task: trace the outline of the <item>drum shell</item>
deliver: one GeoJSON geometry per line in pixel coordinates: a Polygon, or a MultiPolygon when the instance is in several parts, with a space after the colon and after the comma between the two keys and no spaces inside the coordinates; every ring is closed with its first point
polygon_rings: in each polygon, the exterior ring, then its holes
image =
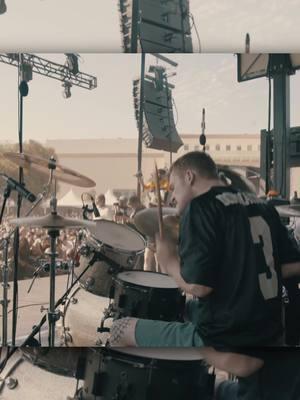
{"type": "Polygon", "coordinates": [[[112,221],[102,220],[96,222],[96,228],[90,231],[86,230],[84,243],[95,252],[97,252],[104,255],[111,260],[118,266],[128,269],[134,269],[140,258],[144,253],[146,245],[145,241],[142,235],[135,230],[125,225],[116,223],[112,221]]]}
{"type": "MultiPolygon", "coordinates": [[[[70,294],[62,310],[63,316],[61,320],[60,333],[62,345],[70,347],[79,347],[98,346],[105,345],[110,333],[98,333],[96,328],[100,327],[101,321],[104,314],[104,310],[109,306],[109,298],[98,296],[86,291],[78,285],[70,294]]],[[[109,319],[105,321],[105,327],[110,327],[113,320],[109,319]]]]}
{"type": "Polygon", "coordinates": [[[82,400],[107,400],[121,398],[133,400],[163,400],[167,399],[178,400],[193,400],[197,399],[206,400],[212,399],[211,375],[208,374],[208,367],[204,364],[202,360],[173,360],[151,358],[151,349],[144,349],[145,354],[149,353],[147,357],[143,357],[119,352],[115,350],[107,349],[89,349],[87,359],[84,383],[82,393],[82,400]]]}
{"type": "MultiPolygon", "coordinates": [[[[16,379],[18,383],[15,388],[11,389],[4,383],[2,390],[0,392],[1,399],[6,400],[31,400],[35,399],[52,400],[66,400],[67,396],[71,396],[74,394],[76,386],[76,379],[69,376],[60,375],[49,371],[54,368],[53,365],[48,368],[40,368],[36,365],[34,365],[27,359],[22,356],[20,350],[17,351],[8,361],[6,366],[1,374],[1,378],[4,377],[16,379]]],[[[70,361],[72,357],[67,357],[70,361]]],[[[59,349],[62,350],[69,350],[67,349],[59,349]]]]}
{"type": "MultiPolygon", "coordinates": [[[[183,296],[178,288],[165,288],[149,287],[131,283],[121,280],[118,276],[113,279],[113,291],[115,318],[116,319],[128,316],[138,318],[169,321],[183,321],[185,297],[183,296]]],[[[144,274],[154,274],[151,272],[143,271],[144,274]]]]}
{"type": "Polygon", "coordinates": [[[85,357],[86,353],[86,349],[82,348],[69,349],[63,348],[35,347],[24,347],[19,349],[23,353],[23,358],[26,358],[30,363],[48,371],[60,375],[74,377],[76,373],[77,366],[79,358],[85,357]]]}
{"type": "MultiPolygon", "coordinates": [[[[109,297],[110,290],[112,283],[112,273],[111,268],[109,264],[103,261],[96,261],[90,266],[80,279],[80,282],[84,289],[96,295],[105,297],[109,297]]],[[[81,255],[79,261],[80,265],[75,270],[75,276],[78,277],[85,270],[92,258],[92,256],[87,256],[81,255]]]]}

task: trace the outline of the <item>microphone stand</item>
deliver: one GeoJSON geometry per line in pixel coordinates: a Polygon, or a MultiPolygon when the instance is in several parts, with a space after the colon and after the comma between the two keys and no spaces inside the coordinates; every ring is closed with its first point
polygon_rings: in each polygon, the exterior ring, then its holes
{"type": "MultiPolygon", "coordinates": [[[[8,320],[8,306],[9,302],[8,297],[8,291],[9,287],[8,280],[8,257],[9,237],[6,233],[3,239],[4,247],[3,257],[2,276],[3,298],[0,302],[2,306],[2,347],[7,346],[7,342],[8,320]]],[[[9,184],[7,184],[5,189],[4,194],[3,202],[0,215],[0,225],[2,224],[3,216],[7,201],[11,193],[11,189],[9,184]]]]}

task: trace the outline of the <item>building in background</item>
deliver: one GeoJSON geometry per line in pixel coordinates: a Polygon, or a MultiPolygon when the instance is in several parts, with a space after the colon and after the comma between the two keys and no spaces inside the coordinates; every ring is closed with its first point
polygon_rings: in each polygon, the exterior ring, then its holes
{"type": "MultiPolygon", "coordinates": [[[[137,139],[119,138],[117,139],[103,139],[47,140],[46,145],[55,148],[60,164],[73,169],[96,181],[96,193],[104,193],[111,188],[117,196],[123,194],[130,194],[136,191],[137,153],[137,139]]],[[[239,166],[259,167],[260,157],[260,136],[256,134],[210,134],[207,138],[207,151],[217,163],[221,164],[239,166]]],[[[169,153],[155,150],[144,147],[142,169],[145,179],[149,178],[154,168],[154,161],[156,161],[159,168],[169,167],[169,153]]],[[[184,134],[180,136],[184,144],[177,153],[172,155],[174,160],[186,152],[203,149],[199,142],[199,135],[184,134]]],[[[60,184],[60,197],[70,190],[70,185],[60,184]]],[[[79,195],[84,189],[79,188],[72,188],[79,195]]]]}

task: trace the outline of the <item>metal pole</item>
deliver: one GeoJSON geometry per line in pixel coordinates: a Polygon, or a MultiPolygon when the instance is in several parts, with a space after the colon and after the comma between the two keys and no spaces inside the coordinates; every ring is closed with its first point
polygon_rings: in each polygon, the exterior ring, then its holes
{"type": "Polygon", "coordinates": [[[55,285],[56,263],[56,259],[57,255],[56,250],[56,239],[59,235],[59,230],[49,230],[48,232],[51,240],[50,263],[50,296],[48,316],[49,328],[49,347],[54,347],[55,343],[55,328],[56,322],[59,314],[55,310],[55,285]]]}
{"type": "MultiPolygon", "coordinates": [[[[143,132],[143,128],[144,106],[144,88],[145,68],[145,64],[146,54],[142,52],[141,57],[141,67],[140,88],[140,98],[139,119],[139,123],[138,144],[138,164],[137,171],[138,175],[141,173],[142,169],[142,150],[143,132]]],[[[137,195],[140,200],[141,194],[141,189],[140,180],[138,177],[137,190],[137,195]]]]}
{"type": "Polygon", "coordinates": [[[3,279],[2,283],[3,289],[3,300],[1,301],[2,305],[2,347],[7,346],[7,342],[8,320],[8,306],[9,302],[8,297],[8,291],[9,287],[8,280],[8,254],[9,240],[8,236],[3,239],[4,241],[3,262],[3,266],[2,275],[3,279]]]}
{"type": "MultiPolygon", "coordinates": [[[[19,246],[20,240],[19,231],[18,227],[15,232],[14,241],[14,263],[13,286],[13,303],[12,310],[13,308],[12,323],[12,346],[15,346],[16,337],[17,321],[17,313],[18,291],[18,276],[19,246]]],[[[19,56],[18,81],[18,121],[19,125],[18,129],[19,143],[19,153],[22,154],[23,150],[23,94],[20,87],[21,79],[21,69],[23,61],[23,56],[22,52],[19,56]]],[[[22,196],[18,193],[17,202],[17,218],[19,218],[21,213],[22,200],[22,196]]],[[[19,166],[19,183],[23,185],[24,181],[23,168],[19,166]]]]}
{"type": "Polygon", "coordinates": [[[285,198],[290,196],[290,171],[288,159],[289,127],[290,129],[290,79],[287,70],[284,54],[276,54],[270,56],[273,57],[273,71],[274,105],[274,179],[275,189],[285,198]],[[274,74],[274,69],[275,65],[277,70],[274,74]]]}

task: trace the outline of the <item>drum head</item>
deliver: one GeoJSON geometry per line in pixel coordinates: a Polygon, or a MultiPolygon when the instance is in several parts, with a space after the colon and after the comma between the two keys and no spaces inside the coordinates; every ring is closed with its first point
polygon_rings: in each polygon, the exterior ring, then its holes
{"type": "Polygon", "coordinates": [[[116,249],[132,252],[136,252],[143,251],[145,247],[145,242],[143,238],[139,233],[128,227],[124,225],[118,224],[112,221],[102,220],[96,221],[96,228],[90,228],[90,231],[94,238],[103,243],[116,249]]]}
{"type": "Polygon", "coordinates": [[[154,288],[177,289],[178,286],[172,277],[159,273],[150,272],[146,271],[125,271],[117,274],[117,279],[129,283],[141,286],[149,287],[154,288]]]}
{"type": "Polygon", "coordinates": [[[201,354],[201,349],[193,348],[118,348],[117,350],[113,349],[116,352],[133,356],[163,360],[191,361],[202,360],[205,358],[201,354]]]}

